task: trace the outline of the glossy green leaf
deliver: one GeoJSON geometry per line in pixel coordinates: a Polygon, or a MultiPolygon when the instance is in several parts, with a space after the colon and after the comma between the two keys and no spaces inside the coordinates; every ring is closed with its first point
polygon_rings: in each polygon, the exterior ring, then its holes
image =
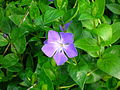
{"type": "Polygon", "coordinates": [[[119,22],[112,24],[112,30],[113,34],[111,39],[111,43],[113,43],[117,41],[120,37],[120,22],[119,22]]]}
{"type": "Polygon", "coordinates": [[[93,16],[98,17],[96,18],[100,18],[103,14],[105,9],[105,0],[94,0],[96,1],[92,4],[94,4],[93,13],[92,11],[93,16]]]}
{"type": "Polygon", "coordinates": [[[112,37],[112,29],[111,25],[106,24],[103,24],[99,25],[99,27],[93,31],[95,33],[105,41],[107,41],[111,39],[112,37]]]}
{"type": "Polygon", "coordinates": [[[99,68],[103,71],[107,73],[112,76],[117,78],[120,79],[120,70],[119,72],[120,64],[120,53],[119,49],[120,51],[120,46],[115,46],[108,48],[103,55],[101,59],[98,60],[97,64],[98,68],[99,68]]]}
{"type": "Polygon", "coordinates": [[[69,65],[69,66],[68,70],[70,75],[75,82],[79,85],[82,90],[83,90],[86,79],[87,75],[87,72],[88,66],[83,64],[85,63],[83,62],[81,62],[77,65],[69,65]]]}
{"type": "Polygon", "coordinates": [[[100,50],[100,48],[97,44],[97,41],[95,39],[91,38],[82,38],[84,39],[80,39],[76,41],[75,42],[75,46],[78,48],[82,49],[86,51],[96,51],[100,50]]]}
{"type": "Polygon", "coordinates": [[[49,23],[58,19],[64,15],[64,11],[55,9],[56,10],[47,10],[45,13],[44,18],[44,22],[45,24],[49,23]]]}

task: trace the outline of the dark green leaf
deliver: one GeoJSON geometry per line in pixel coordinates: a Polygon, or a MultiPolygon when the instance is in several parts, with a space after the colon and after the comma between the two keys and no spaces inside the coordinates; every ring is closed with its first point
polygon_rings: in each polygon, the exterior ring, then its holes
{"type": "Polygon", "coordinates": [[[2,67],[9,67],[15,65],[18,61],[19,59],[17,55],[13,53],[9,53],[11,54],[7,54],[1,61],[2,67]]]}
{"type": "Polygon", "coordinates": [[[107,8],[114,13],[120,15],[120,5],[116,3],[112,3],[114,4],[106,4],[107,8]]]}
{"type": "Polygon", "coordinates": [[[35,19],[39,17],[40,16],[40,12],[38,6],[37,8],[37,3],[33,1],[32,2],[30,6],[30,15],[31,19],[35,19]]]}

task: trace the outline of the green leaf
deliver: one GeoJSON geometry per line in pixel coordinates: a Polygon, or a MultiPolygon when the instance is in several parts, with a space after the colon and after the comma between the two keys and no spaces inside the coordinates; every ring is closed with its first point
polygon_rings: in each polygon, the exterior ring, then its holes
{"type": "Polygon", "coordinates": [[[7,68],[8,71],[13,72],[19,72],[23,69],[22,64],[18,63],[16,63],[16,64],[12,66],[7,68]]]}
{"type": "Polygon", "coordinates": [[[2,67],[6,67],[4,68],[9,67],[15,65],[18,61],[19,59],[17,55],[13,53],[9,53],[11,54],[7,54],[1,61],[2,67]]]}
{"type": "Polygon", "coordinates": [[[97,64],[98,68],[112,76],[117,78],[120,79],[120,69],[119,71],[120,65],[120,46],[113,46],[109,48],[108,48],[103,55],[101,59],[98,60],[97,64]]]}
{"type": "Polygon", "coordinates": [[[14,22],[16,25],[19,25],[22,20],[24,17],[24,15],[12,15],[8,17],[10,18],[10,20],[14,22]]]}
{"type": "Polygon", "coordinates": [[[107,8],[112,12],[116,14],[120,15],[120,5],[116,3],[112,3],[114,4],[106,4],[107,8]]]}
{"type": "Polygon", "coordinates": [[[74,41],[75,41],[80,38],[81,33],[80,29],[82,29],[82,25],[81,22],[75,21],[73,20],[69,27],[67,31],[68,33],[72,33],[74,36],[74,41]]]}
{"type": "Polygon", "coordinates": [[[120,37],[120,22],[118,22],[113,24],[112,25],[112,30],[113,34],[111,40],[111,44],[117,41],[120,37]]]}
{"type": "Polygon", "coordinates": [[[105,9],[105,0],[94,0],[96,1],[92,4],[94,5],[93,12],[92,11],[93,16],[98,17],[96,18],[100,18],[103,14],[105,9]]]}
{"type": "Polygon", "coordinates": [[[98,24],[98,20],[96,19],[88,19],[86,20],[82,20],[81,23],[82,21],[82,26],[88,28],[86,29],[90,29],[90,30],[95,28],[98,24]]]}
{"type": "Polygon", "coordinates": [[[84,39],[80,39],[76,41],[75,42],[75,46],[78,48],[82,49],[86,51],[96,51],[100,50],[100,48],[97,44],[97,41],[95,39],[91,38],[82,38],[84,39]]]}
{"type": "Polygon", "coordinates": [[[99,25],[99,27],[93,31],[95,33],[105,41],[107,41],[111,39],[112,37],[112,29],[111,25],[107,24],[103,24],[99,25]]]}
{"type": "Polygon", "coordinates": [[[119,4],[120,2],[120,0],[116,0],[118,1],[119,4]]]}
{"type": "Polygon", "coordinates": [[[39,17],[40,16],[40,12],[38,6],[37,8],[37,3],[33,1],[32,2],[30,6],[30,15],[31,19],[35,19],[39,17]]]}
{"type": "Polygon", "coordinates": [[[91,8],[90,1],[88,0],[78,0],[79,8],[80,13],[83,13],[81,14],[86,13],[91,14],[92,9],[91,8]],[[83,7],[84,7],[84,8],[83,9],[83,7]]]}
{"type": "Polygon", "coordinates": [[[0,33],[0,47],[5,46],[9,43],[8,42],[3,36],[3,33],[0,33]]]}
{"type": "Polygon", "coordinates": [[[45,12],[44,19],[44,23],[46,24],[56,20],[64,15],[64,11],[55,9],[56,10],[48,10],[45,12]]]}
{"type": "Polygon", "coordinates": [[[20,3],[22,6],[27,5],[31,5],[29,4],[33,1],[31,0],[21,0],[21,3],[20,3]]]}
{"type": "Polygon", "coordinates": [[[67,13],[65,13],[63,17],[63,21],[66,23],[71,21],[75,16],[76,18],[76,16],[78,13],[79,8],[77,7],[78,8],[73,8],[67,11],[67,13]]]}
{"type": "Polygon", "coordinates": [[[4,33],[5,33],[9,34],[11,30],[9,19],[8,17],[2,17],[2,20],[0,22],[0,30],[4,33]]]}
{"type": "Polygon", "coordinates": [[[68,71],[72,79],[79,85],[82,90],[83,90],[86,79],[87,75],[88,68],[87,64],[86,66],[82,60],[78,65],[70,65],[69,64],[68,71]]]}
{"type": "Polygon", "coordinates": [[[11,50],[16,53],[17,50],[17,53],[21,54],[25,51],[26,47],[26,39],[25,34],[28,33],[27,29],[23,27],[19,28],[13,29],[10,35],[11,39],[11,43],[14,45],[11,45],[11,50]]]}
{"type": "Polygon", "coordinates": [[[23,36],[21,37],[16,39],[13,43],[15,45],[12,45],[11,50],[16,53],[21,54],[25,51],[26,47],[26,40],[25,36],[23,36]]]}
{"type": "Polygon", "coordinates": [[[79,20],[87,20],[95,18],[91,15],[92,14],[87,13],[84,13],[80,15],[79,20]]]}

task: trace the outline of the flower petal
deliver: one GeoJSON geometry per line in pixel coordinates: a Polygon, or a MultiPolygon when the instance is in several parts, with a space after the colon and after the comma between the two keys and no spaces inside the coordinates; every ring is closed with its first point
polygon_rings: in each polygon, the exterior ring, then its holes
{"type": "Polygon", "coordinates": [[[60,25],[60,29],[61,31],[65,31],[64,26],[60,25]]]}
{"type": "Polygon", "coordinates": [[[48,32],[48,43],[59,41],[60,41],[60,37],[58,33],[58,32],[51,30],[48,32]]]}
{"type": "Polygon", "coordinates": [[[71,20],[69,23],[68,21],[68,23],[64,25],[64,28],[66,31],[72,22],[71,20]]]}
{"type": "Polygon", "coordinates": [[[56,62],[57,65],[61,65],[65,63],[68,59],[64,53],[63,51],[61,52],[56,52],[56,53],[53,57],[56,62]]]}
{"type": "Polygon", "coordinates": [[[74,39],[73,41],[73,34],[72,33],[68,33],[60,32],[61,40],[62,42],[66,44],[69,43],[73,43],[74,39]]]}
{"type": "Polygon", "coordinates": [[[70,44],[66,46],[65,46],[64,50],[68,57],[71,58],[75,57],[79,54],[78,53],[75,47],[74,48],[74,44],[70,44]]]}
{"type": "Polygon", "coordinates": [[[48,40],[46,40],[42,43],[47,44],[48,44],[48,40]]]}
{"type": "Polygon", "coordinates": [[[48,43],[50,44],[46,44],[42,47],[42,51],[49,57],[52,57],[55,52],[56,52],[57,48],[54,43],[48,43]]]}

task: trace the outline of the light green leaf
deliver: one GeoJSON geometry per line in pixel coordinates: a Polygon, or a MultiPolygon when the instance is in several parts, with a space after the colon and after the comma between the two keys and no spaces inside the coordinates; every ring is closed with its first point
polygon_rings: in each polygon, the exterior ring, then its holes
{"type": "Polygon", "coordinates": [[[112,37],[112,29],[111,25],[107,24],[101,24],[98,28],[93,31],[95,33],[105,41],[107,41],[111,39],[112,37]]]}
{"type": "Polygon", "coordinates": [[[86,51],[96,51],[100,50],[100,48],[97,44],[97,41],[95,39],[91,38],[82,38],[84,39],[80,39],[76,41],[75,42],[75,46],[78,48],[82,49],[86,51]]]}
{"type": "Polygon", "coordinates": [[[92,11],[93,16],[98,17],[96,18],[100,18],[103,14],[105,9],[105,0],[94,0],[96,1],[92,4],[94,5],[93,12],[92,11]]]}
{"type": "Polygon", "coordinates": [[[117,41],[120,37],[120,22],[118,22],[113,24],[112,25],[112,30],[113,34],[111,40],[111,44],[117,41]]]}
{"type": "Polygon", "coordinates": [[[54,10],[48,10],[45,12],[44,19],[44,23],[46,24],[56,20],[57,19],[63,16],[64,15],[64,11],[60,10],[56,10],[58,9],[54,10]]]}

